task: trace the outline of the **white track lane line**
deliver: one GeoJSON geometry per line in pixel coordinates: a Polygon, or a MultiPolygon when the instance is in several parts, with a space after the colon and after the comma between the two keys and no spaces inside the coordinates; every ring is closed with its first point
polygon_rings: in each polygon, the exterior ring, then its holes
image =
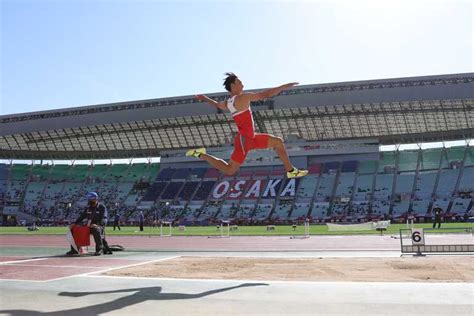
{"type": "Polygon", "coordinates": [[[18,260],[12,261],[0,262],[0,265],[7,265],[19,263],[29,262],[33,261],[37,261],[46,260],[50,258],[34,258],[36,259],[32,259],[18,260]]]}
{"type": "Polygon", "coordinates": [[[173,256],[171,257],[163,258],[137,263],[128,265],[109,268],[102,270],[73,275],[59,278],[51,279],[42,282],[46,282],[55,281],[66,279],[69,278],[78,277],[89,276],[97,274],[101,274],[109,271],[126,268],[157,262],[162,261],[173,259],[181,257],[182,256],[173,256]]]}

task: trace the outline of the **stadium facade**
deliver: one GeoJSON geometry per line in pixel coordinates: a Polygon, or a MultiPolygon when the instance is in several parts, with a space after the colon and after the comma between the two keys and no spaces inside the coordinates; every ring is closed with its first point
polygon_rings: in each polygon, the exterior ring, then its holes
{"type": "MultiPolygon", "coordinates": [[[[208,223],[214,220],[229,219],[239,222],[284,222],[309,218],[315,221],[362,221],[378,218],[402,219],[411,215],[423,221],[429,219],[434,204],[440,205],[448,218],[464,217],[472,209],[474,186],[474,155],[472,146],[406,151],[380,152],[379,145],[474,139],[474,73],[298,86],[275,97],[252,105],[257,132],[274,134],[285,138],[291,160],[299,167],[308,168],[312,174],[302,179],[285,180],[283,168],[275,153],[267,150],[251,152],[237,176],[224,176],[203,162],[184,157],[186,148],[202,146],[221,158],[228,159],[232,150],[230,143],[235,130],[231,116],[195,100],[192,96],[137,101],[0,116],[0,158],[41,160],[68,159],[105,159],[162,156],[160,164],[93,165],[87,166],[0,164],[0,205],[5,223],[13,216],[61,221],[73,219],[85,203],[84,192],[97,190],[113,212],[120,212],[124,220],[133,221],[138,209],[145,210],[147,217],[181,221],[187,223],[208,223]]],[[[218,100],[225,99],[225,94],[209,94],[218,100]]]]}

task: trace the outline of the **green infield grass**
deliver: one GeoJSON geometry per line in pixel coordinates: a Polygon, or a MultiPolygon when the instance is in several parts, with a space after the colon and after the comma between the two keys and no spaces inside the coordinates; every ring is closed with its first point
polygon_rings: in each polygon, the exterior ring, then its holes
{"type": "MultiPolygon", "coordinates": [[[[267,226],[238,226],[236,230],[231,231],[229,235],[236,236],[273,236],[284,235],[288,236],[295,235],[303,235],[304,231],[304,226],[299,224],[294,231],[292,225],[277,225],[274,230],[267,231],[267,226]]],[[[0,227],[0,235],[62,235],[66,233],[67,227],[39,227],[39,231],[28,231],[26,227],[0,227]]],[[[176,227],[172,227],[172,236],[203,236],[220,235],[220,231],[218,227],[214,226],[186,226],[183,231],[176,227]]],[[[135,236],[144,235],[160,235],[160,227],[154,228],[147,226],[144,227],[144,231],[140,232],[138,226],[122,226],[120,231],[116,230],[114,231],[112,227],[106,227],[106,235],[131,235],[135,236]]],[[[327,226],[323,224],[321,225],[312,224],[310,227],[310,235],[350,235],[373,234],[381,234],[377,231],[358,231],[336,232],[328,232],[327,226]]],[[[474,223],[443,223],[440,229],[429,230],[425,233],[434,233],[438,232],[449,233],[463,232],[463,230],[443,229],[446,228],[467,227],[474,228],[474,223]]],[[[406,224],[391,224],[389,228],[382,234],[398,234],[400,229],[407,228],[406,224]]],[[[414,224],[414,228],[432,228],[432,223],[414,224]]],[[[163,226],[163,234],[169,234],[169,226],[163,226]]]]}

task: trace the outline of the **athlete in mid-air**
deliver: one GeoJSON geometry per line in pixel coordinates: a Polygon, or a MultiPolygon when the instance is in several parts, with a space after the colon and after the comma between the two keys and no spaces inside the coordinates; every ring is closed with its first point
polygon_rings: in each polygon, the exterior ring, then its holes
{"type": "Polygon", "coordinates": [[[308,170],[300,170],[294,167],[290,161],[282,139],[271,134],[255,133],[253,116],[250,106],[250,102],[261,100],[277,95],[281,92],[298,84],[297,82],[290,83],[263,91],[258,93],[244,93],[242,81],[234,73],[226,73],[226,77],[223,84],[230,93],[230,98],[222,102],[218,102],[204,95],[196,95],[196,99],[200,101],[204,101],[222,110],[230,111],[237,126],[238,132],[234,140],[234,150],[228,163],[223,160],[206,153],[206,149],[202,148],[192,149],[186,152],[186,156],[192,156],[207,161],[215,168],[228,175],[234,175],[244,161],[249,151],[255,149],[264,149],[271,148],[275,150],[283,163],[286,170],[288,178],[297,178],[302,177],[308,174],[308,170]]]}

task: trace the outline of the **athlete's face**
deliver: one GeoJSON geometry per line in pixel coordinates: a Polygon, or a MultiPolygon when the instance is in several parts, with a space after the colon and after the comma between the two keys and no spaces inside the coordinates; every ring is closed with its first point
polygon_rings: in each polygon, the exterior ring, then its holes
{"type": "Polygon", "coordinates": [[[232,91],[237,93],[243,91],[243,88],[244,86],[239,78],[236,78],[236,79],[232,85],[232,91]]]}

